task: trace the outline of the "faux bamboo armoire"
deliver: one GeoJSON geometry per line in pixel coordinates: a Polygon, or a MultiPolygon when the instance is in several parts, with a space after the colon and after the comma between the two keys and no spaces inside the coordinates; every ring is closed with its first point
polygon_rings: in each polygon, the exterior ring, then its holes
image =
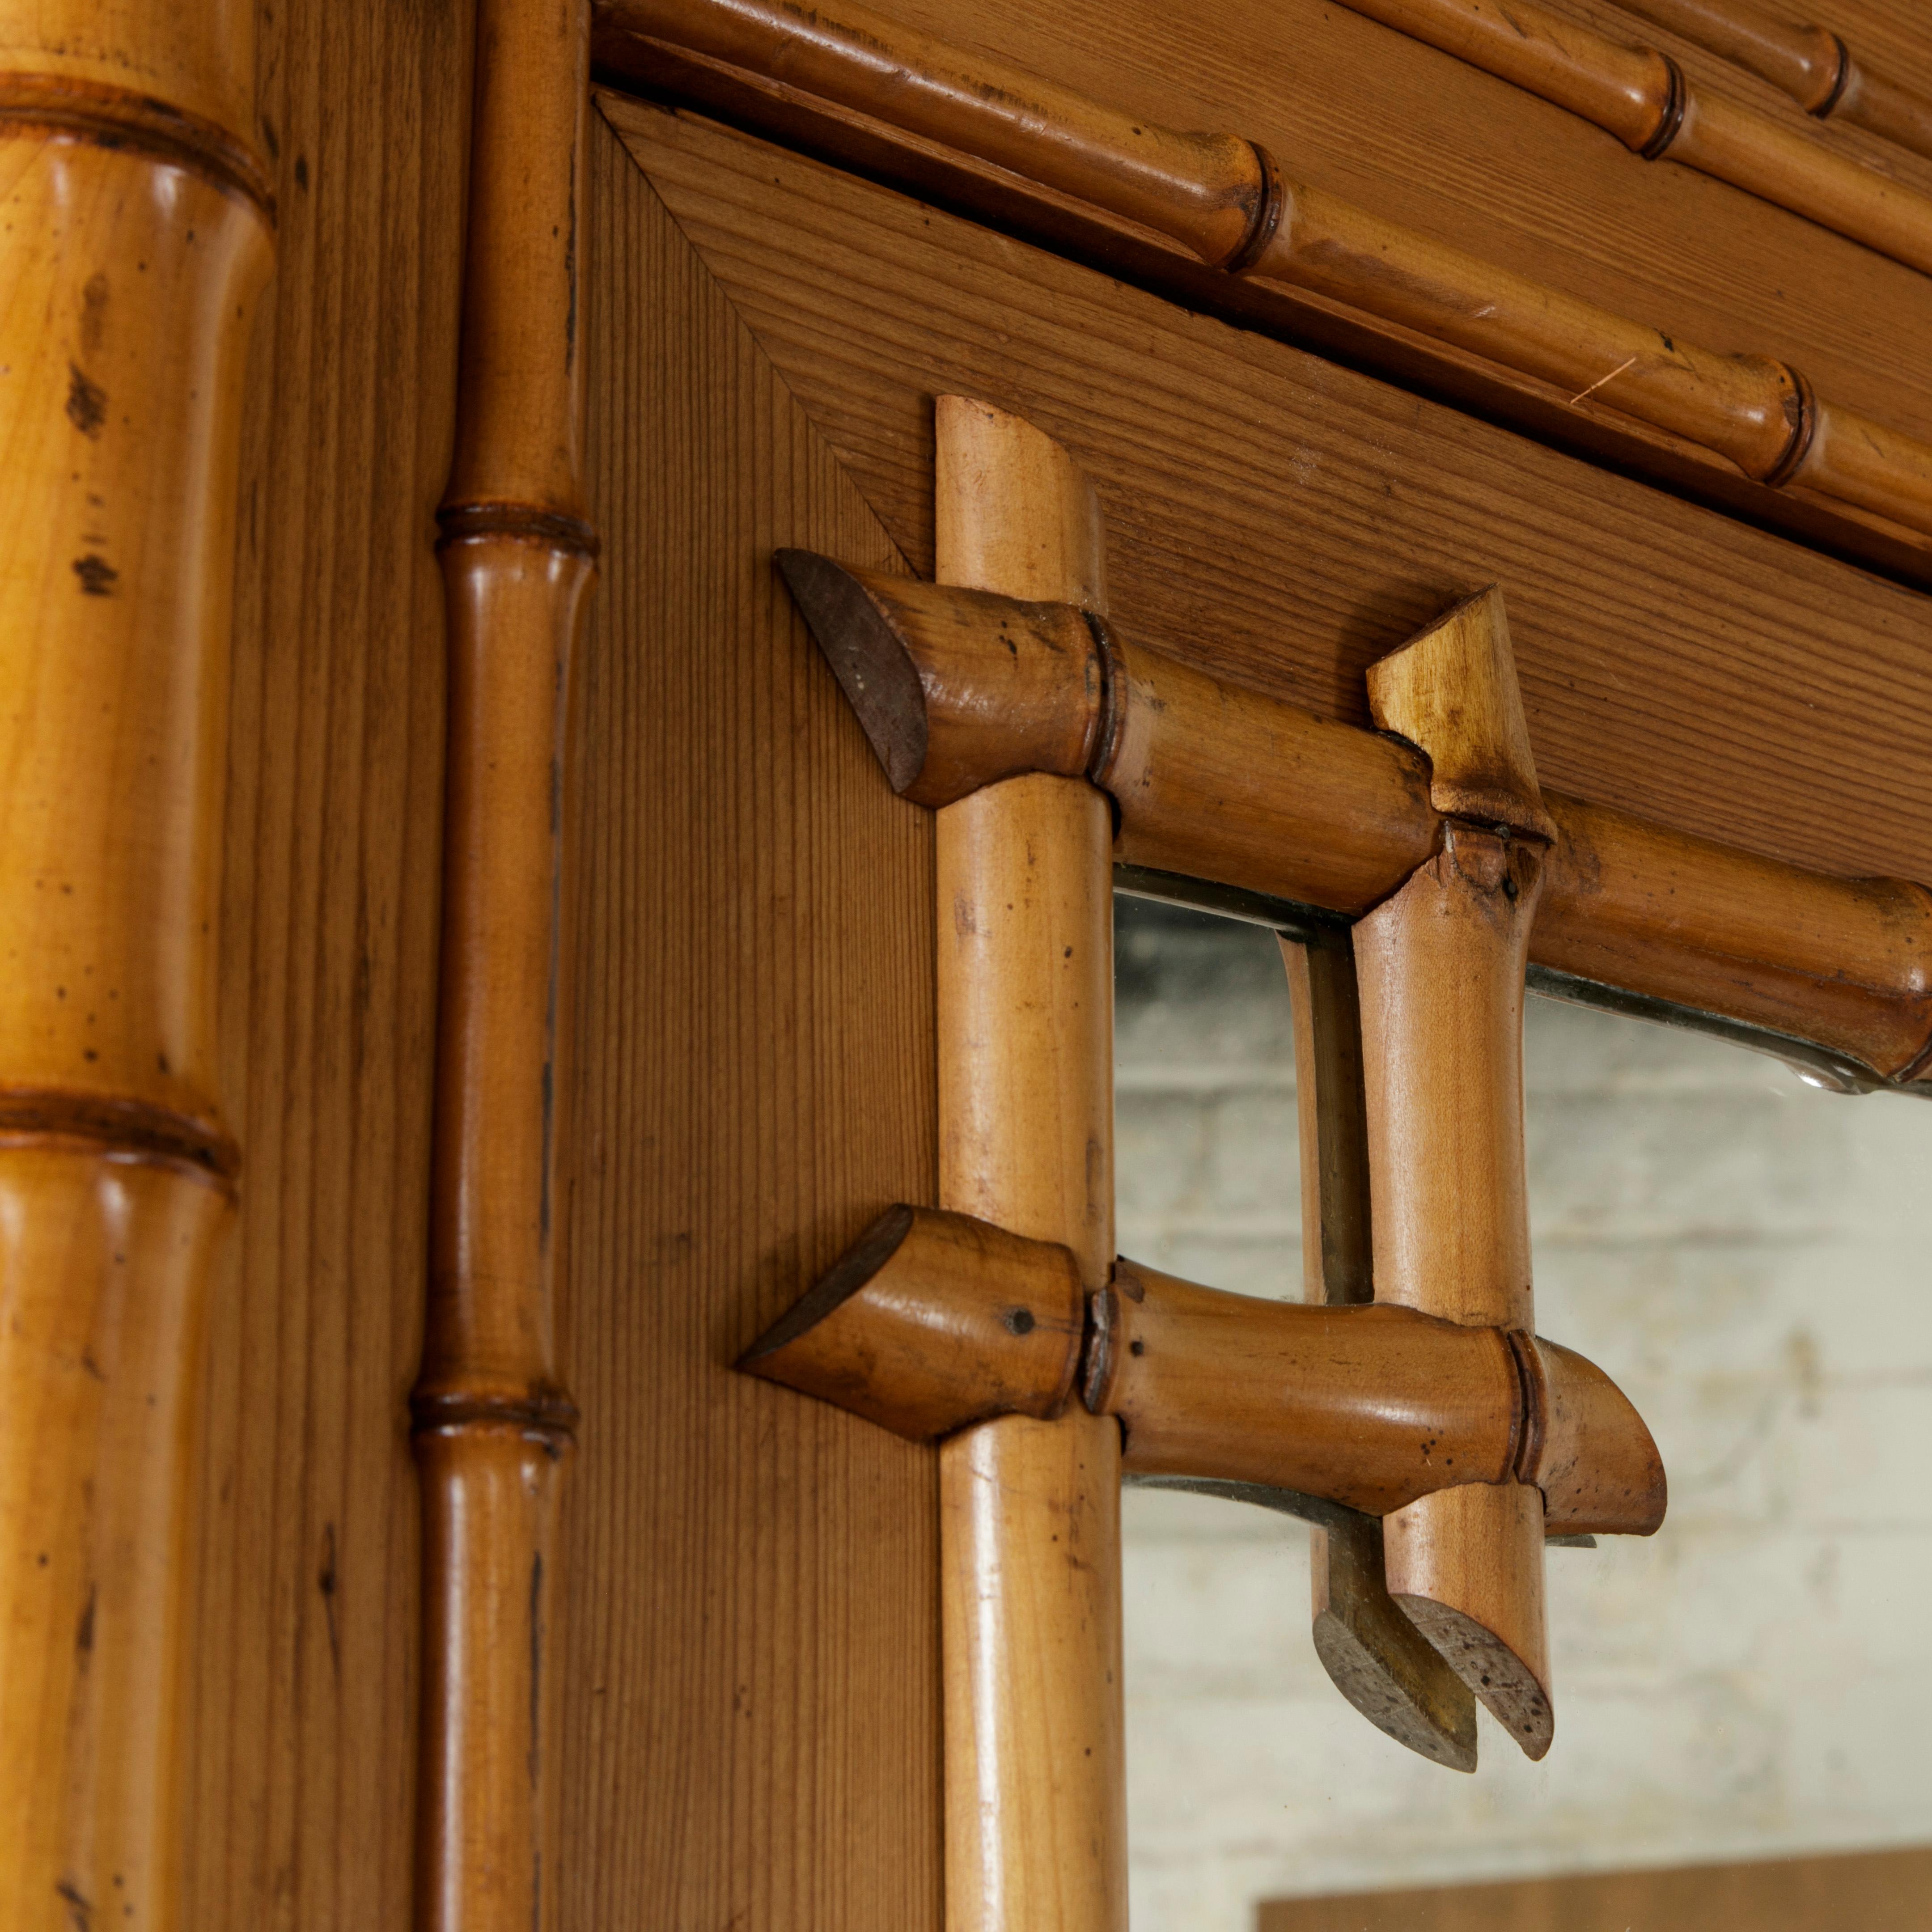
{"type": "Polygon", "coordinates": [[[711,1926],[1117,1932],[1125,1924],[1117,1509],[1124,1478],[1206,1486],[1316,1522],[1315,1642],[1343,1696],[1405,1744],[1466,1771],[1479,1699],[1532,1756],[1564,1742],[1540,1594],[1544,1538],[1654,1530],[1666,1486],[1647,1430],[1606,1376],[1535,1328],[1522,1214],[1519,1034],[1525,986],[1723,1034],[1848,1092],[1921,1085],[1931,1066],[1932,50],[1910,8],[1834,0],[1808,26],[1754,0],[1323,4],[794,6],[789,0],[291,0],[277,6],[0,2],[0,1921],[22,1928],[711,1926]],[[1222,910],[1278,930],[1299,1040],[1307,1303],[1244,1303],[1123,1260],[1112,1237],[1110,893],[1118,887],[1222,910]]]}

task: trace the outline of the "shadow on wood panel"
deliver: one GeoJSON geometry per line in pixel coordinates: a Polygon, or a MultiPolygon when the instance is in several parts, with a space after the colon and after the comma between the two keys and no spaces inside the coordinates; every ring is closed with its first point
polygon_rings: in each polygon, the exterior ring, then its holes
{"type": "Polygon", "coordinates": [[[1258,1907],[1256,1932],[1919,1932],[1932,1922],[1932,1848],[1598,1874],[1265,1903],[1258,1907]]]}

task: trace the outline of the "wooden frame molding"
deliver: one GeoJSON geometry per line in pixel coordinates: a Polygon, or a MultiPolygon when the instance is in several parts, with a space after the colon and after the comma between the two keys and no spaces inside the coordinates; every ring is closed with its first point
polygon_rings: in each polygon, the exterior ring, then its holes
{"type": "MultiPolygon", "coordinates": [[[[1439,844],[1444,820],[1472,808],[1499,819],[1510,808],[1480,767],[1456,776],[1396,739],[1333,723],[1131,644],[1097,615],[918,584],[787,551],[777,561],[898,790],[934,804],[991,773],[1028,766],[1088,777],[1114,802],[1116,856],[1126,864],[1358,918],[1396,892],[1439,844]]],[[[1520,829],[1551,837],[1530,958],[1573,980],[1726,1018],[1828,1053],[1841,1085],[1911,1084],[1932,1072],[1932,893],[1909,881],[1841,879],[1805,871],[1539,789],[1536,818],[1520,829]]]]}
{"type": "Polygon", "coordinates": [[[242,1162],[223,1114],[218,983],[240,428],[250,323],[271,267],[273,208],[254,140],[255,55],[253,9],[45,3],[10,10],[0,49],[0,514],[8,535],[0,565],[0,896],[8,939],[0,1022],[0,1922],[34,1927],[100,1915],[167,1929],[179,1923],[185,1593],[206,1317],[242,1162]]]}
{"type": "Polygon", "coordinates": [[[1932,269],[1932,200],[1747,107],[1699,88],[1673,58],[1654,48],[1628,46],[1527,0],[1512,0],[1505,10],[1482,0],[1344,0],[1354,10],[1450,54],[1602,127],[1645,160],[1670,160],[1727,182],[1924,272],[1932,269]]]}
{"type": "Polygon", "coordinates": [[[560,1054],[569,1030],[561,911],[571,792],[571,669],[597,548],[581,494],[582,362],[577,272],[588,99],[587,11],[581,0],[483,0],[478,14],[456,454],[440,516],[451,678],[430,1280],[423,1362],[412,1403],[423,1487],[424,1632],[416,1922],[422,1932],[521,1932],[550,1923],[554,1885],[551,1654],[559,1597],[556,1517],[562,1468],[573,1444],[576,1412],[561,1383],[554,1339],[562,1233],[560,1054]]]}
{"type": "Polygon", "coordinates": [[[1932,156],[1932,100],[1861,62],[1841,35],[1820,25],[1796,25],[1742,0],[1619,0],[1623,8],[1744,68],[1787,94],[1803,110],[1820,119],[1846,122],[1922,155],[1932,156]]]}
{"type": "MultiPolygon", "coordinates": [[[[1323,192],[1294,184],[1256,144],[1233,135],[1187,135],[1126,115],[1029,75],[979,60],[854,4],[831,14],[791,0],[598,0],[594,47],[600,70],[616,79],[715,104],[740,119],[986,209],[1053,243],[1101,229],[1138,260],[1178,254],[1220,274],[1220,288],[1264,286],[1306,298],[1334,334],[1338,318],[1385,364],[1412,370],[1418,346],[1446,382],[1493,400],[1509,389],[1511,412],[1541,433],[1584,442],[1607,424],[1624,460],[1735,506],[1738,478],[1762,486],[1752,505],[1820,535],[1822,512],[1834,542],[1922,576],[1932,523],[1932,446],[1818,395],[1802,374],[1767,356],[1720,355],[1474,258],[1323,192]]],[[[1215,276],[1189,280],[1190,298],[1216,302],[1215,276]]],[[[1251,320],[1252,302],[1222,293],[1220,305],[1251,320]]]]}

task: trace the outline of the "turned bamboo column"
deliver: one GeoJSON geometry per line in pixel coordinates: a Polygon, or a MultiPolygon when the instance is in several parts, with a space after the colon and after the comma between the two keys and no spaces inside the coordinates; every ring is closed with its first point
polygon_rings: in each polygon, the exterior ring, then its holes
{"type": "MultiPolygon", "coordinates": [[[[1299,940],[1280,937],[1292,999],[1300,1149],[1304,1300],[1346,1306],[1374,1300],[1368,1138],[1357,979],[1349,934],[1339,928],[1299,940]]],[[[1385,1580],[1381,1523],[1364,1516],[1310,1529],[1314,1648],[1336,1688],[1375,1725],[1412,1750],[1450,1768],[1473,1772],[1477,1761],[1474,1704],[1468,1690],[1390,1598],[1385,1580]]]]}
{"type": "MultiPolygon", "coordinates": [[[[1492,590],[1455,610],[1370,671],[1371,706],[1378,724],[1417,742],[1432,760],[1431,801],[1446,816],[1441,846],[1399,891],[1354,928],[1361,1002],[1376,1297],[1464,1324],[1497,1328],[1527,1342],[1534,1326],[1523,1154],[1521,1036],[1527,948],[1552,827],[1540,804],[1499,592],[1492,590]]],[[[1422,1498],[1383,1520],[1388,1589],[1428,1639],[1532,1759],[1546,1754],[1553,1732],[1543,1591],[1544,1498],[1530,1481],[1467,1481],[1422,1498]]],[[[1535,1444],[1522,1444],[1517,1466],[1533,1466],[1535,1444]]]]}
{"type": "Polygon", "coordinates": [[[239,1161],[220,1106],[216,992],[238,431],[248,326],[271,261],[272,202],[253,151],[253,12],[247,8],[0,0],[0,1924],[41,1932],[89,1924],[176,1924],[183,1587],[204,1314],[239,1161]]]}
{"type": "MultiPolygon", "coordinates": [[[[1075,1407],[1053,1420],[1005,1416],[950,1438],[940,1450],[948,1932],[1125,1932],[1126,1875],[1118,1512],[1119,1426],[1075,1407]]],[[[1034,775],[1005,780],[946,806],[937,814],[940,1204],[1071,1249],[1088,1292],[1106,1286],[1113,1257],[1111,822],[1106,799],[1082,779],[1034,775]]],[[[946,396],[938,403],[937,557],[940,581],[1100,609],[1104,604],[1100,515],[1090,485],[1063,450],[1024,422],[982,404],[946,396]]]]}
{"type": "Polygon", "coordinates": [[[556,1862],[547,1852],[555,1781],[550,1736],[558,1492],[576,1417],[558,1377],[554,1316],[564,1222],[559,1139],[568,1024],[561,919],[568,806],[571,664],[596,551],[581,492],[582,336],[577,278],[588,92],[586,0],[482,0],[479,5],[457,451],[440,517],[451,675],[430,1296],[422,1374],[413,1401],[423,1484],[425,1622],[417,1893],[422,1932],[525,1932],[549,1923],[556,1862]]]}

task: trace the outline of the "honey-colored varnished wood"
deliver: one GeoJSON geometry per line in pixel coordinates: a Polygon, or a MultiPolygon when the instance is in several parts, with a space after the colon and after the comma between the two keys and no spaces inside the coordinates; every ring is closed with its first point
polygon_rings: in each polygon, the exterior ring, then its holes
{"type": "MultiPolygon", "coordinates": [[[[1126,1909],[1118,1424],[1077,1409],[1053,1423],[1008,1416],[952,1436],[940,1450],[945,1697],[947,1932],[1123,1932],[1126,1909]]],[[[1071,1250],[1085,1291],[1104,1288],[1113,1259],[1112,823],[1106,799],[1082,778],[1038,775],[1010,778],[941,808],[936,821],[940,1205],[1071,1250]]],[[[1066,453],[1029,424],[968,398],[943,396],[936,412],[938,580],[1009,596],[1102,607],[1106,572],[1097,497],[1066,453]]]]}
{"type": "Polygon", "coordinates": [[[430,537],[449,463],[468,117],[469,10],[391,8],[376,0],[296,0],[259,11],[255,135],[276,202],[275,272],[259,308],[244,406],[228,770],[218,1005],[226,1114],[247,1158],[208,1310],[194,1536],[184,1550],[191,1637],[184,1696],[183,1924],[406,1931],[410,1924],[420,1631],[418,1476],[410,1455],[407,1394],[419,1360],[434,1057],[443,728],[442,592],[430,537]]]}
{"type": "Polygon", "coordinates": [[[422,1932],[507,1932],[551,1923],[556,1888],[554,1652],[561,1594],[556,1514],[560,1473],[574,1444],[574,1406],[562,1387],[555,1334],[567,1178],[557,1095],[568,1084],[571,980],[561,922],[567,825],[574,818],[572,668],[596,544],[584,508],[580,448],[584,386],[578,230],[584,205],[588,14],[585,0],[487,0],[478,14],[455,458],[440,514],[450,657],[436,1131],[424,1359],[412,1401],[424,1481],[424,1648],[416,1911],[422,1932]]]}
{"type": "Polygon", "coordinates": [[[1861,128],[1920,155],[1932,156],[1932,98],[1890,74],[1877,60],[1867,64],[1842,34],[1825,25],[1759,6],[1751,0],[1619,0],[1624,10],[1655,23],[1745,69],[1785,92],[1808,115],[1861,128]]]}
{"type": "MultiPolygon", "coordinates": [[[[1448,819],[1438,854],[1353,930],[1360,994],[1377,1298],[1492,1330],[1511,1330],[1514,1346],[1528,1347],[1534,1324],[1523,1148],[1521,1015],[1529,938],[1543,883],[1543,841],[1510,833],[1510,821],[1532,824],[1541,808],[1526,740],[1514,741],[1519,715],[1508,692],[1466,691],[1458,680],[1515,680],[1498,604],[1477,610],[1493,628],[1487,649],[1475,652],[1456,617],[1430,628],[1370,675],[1371,706],[1453,773],[1512,774],[1522,786],[1499,824],[1448,819]],[[1486,721],[1487,746],[1472,742],[1486,721]]],[[[1543,1599],[1544,1495],[1516,1470],[1424,1498],[1384,1518],[1383,1552],[1389,1594],[1532,1759],[1549,1750],[1554,1720],[1543,1599]]]]}
{"type": "MultiPolygon", "coordinates": [[[[932,573],[931,394],[959,387],[1002,398],[1078,452],[1109,506],[1109,592],[1119,639],[1334,721],[1366,725],[1366,666],[1450,605],[1492,580],[1505,584],[1519,671],[1543,785],[1678,832],[1845,876],[1932,879],[1932,788],[1919,748],[1932,730],[1932,677],[1916,644],[1924,621],[1918,594],[1259,336],[1235,331],[962,220],[744,137],[604,96],[604,109],[916,568],[932,573]],[[1766,767],[1804,772],[1802,785],[1766,786],[1766,767]]],[[[1600,886],[1666,925],[1672,908],[1726,898],[1680,878],[1666,895],[1612,851],[1600,886]]],[[[1487,79],[1419,46],[1449,88],[1487,79]]],[[[1342,10],[1323,16],[1402,49],[1410,44],[1342,10]]],[[[1900,916],[1876,904],[1847,913],[1849,931],[1900,916]]]]}
{"type": "Polygon", "coordinates": [[[272,262],[272,201],[254,147],[253,15],[246,10],[51,4],[14,13],[0,28],[0,1919],[26,1932],[56,1932],[99,1912],[164,1929],[179,1926],[195,1449],[204,1414],[206,1324],[242,1160],[224,1104],[219,934],[238,466],[249,327],[272,262]]]}
{"type": "Polygon", "coordinates": [[[1070,1396],[1085,1335],[1087,1298],[1070,1251],[1058,1244],[1028,1240],[966,1215],[900,1204],[889,1208],[813,1288],[740,1358],[740,1368],[830,1401],[912,1440],[928,1441],[994,1415],[1018,1414],[1054,1420],[1070,1396]]]}
{"type": "MultiPolygon", "coordinates": [[[[1302,179],[1300,154],[1228,139],[1204,142],[1107,103],[1047,86],[1028,70],[969,56],[947,41],[851,4],[833,14],[780,0],[603,0],[598,45],[605,68],[649,86],[668,50],[686,88],[722,80],[724,100],[742,114],[776,83],[784,95],[766,118],[792,132],[801,99],[824,101],[820,118],[865,123],[873,148],[895,134],[916,152],[916,172],[928,180],[950,151],[962,176],[1012,175],[1054,208],[1085,203],[1102,221],[1175,240],[1202,265],[1312,294],[1323,302],[1579,404],[1590,398],[1633,423],[1717,458],[1774,494],[1792,485],[1920,539],[1932,536],[1932,441],[1832,396],[1775,356],[1711,350],[1651,317],[1625,314],[1479,256],[1302,179]],[[1200,204],[1224,205],[1231,161],[1240,182],[1232,199],[1252,212],[1246,230],[1227,253],[1196,232],[1200,204]]],[[[1718,102],[1666,122],[1708,166],[1750,174],[1786,200],[1812,176],[1808,150],[1793,158],[1786,134],[1718,102]]],[[[1880,176],[1823,155],[1816,166],[1835,176],[1810,197],[1844,226],[1863,196],[1862,227],[1917,261],[1932,260],[1900,193],[1880,176]]],[[[1581,42],[1566,27],[1546,47],[1574,55],[1581,42]]],[[[1049,236],[1061,224],[1052,214],[1030,225],[1049,236]]],[[[1466,0],[1438,0],[1460,18],[1466,0]]],[[[1932,197],[1912,197],[1912,208],[1932,211],[1932,197]]]]}
{"type": "MultiPolygon", "coordinates": [[[[1312,1304],[1356,1306],[1373,1301],[1372,1218],[1358,990],[1350,938],[1338,930],[1279,942],[1293,1006],[1304,1300],[1312,1304]]],[[[1470,1692],[1388,1594],[1378,1524],[1343,1520],[1310,1530],[1312,1643],[1332,1682],[1354,1707],[1397,1742],[1449,1768],[1473,1772],[1476,1763],[1475,1702],[1470,1692]]]]}
{"type": "Polygon", "coordinates": [[[894,546],[608,128],[594,128],[583,246],[588,368],[587,494],[604,542],[584,648],[580,862],[566,905],[580,975],[568,1129],[574,1147],[566,1359],[584,1421],[562,1532],[570,1597],[558,1648],[560,1910],[565,1925],[733,1924],[747,1932],[938,1932],[942,1839],[936,1453],[732,1369],[742,1352],[893,1201],[932,1202],[935,1189],[932,818],[890,795],[840,688],[793,609],[771,552],[794,544],[890,568],[894,546]]]}
{"type": "Polygon", "coordinates": [[[1387,1304],[1294,1304],[1201,1287],[1121,1258],[1106,1290],[1084,1294],[1070,1251],[963,1214],[896,1204],[738,1360],[739,1369],[794,1388],[914,1441],[932,1441],[1001,1414],[1054,1421],[1067,1406],[1076,1366],[1084,1364],[1080,1396],[1088,1411],[1118,1419],[1124,1468],[1138,1475],[1283,1491],[1336,1506],[1315,1520],[1348,1511],[1382,1515],[1442,1487],[1518,1477],[1544,1489],[1550,1534],[1652,1534],[1663,1520],[1664,1487],[1659,1456],[1642,1419],[1606,1376],[1572,1352],[1387,1304]]]}
{"type": "Polygon", "coordinates": [[[1499,592],[1468,598],[1429,628],[1429,651],[1412,646],[1371,668],[1383,734],[1354,732],[1090,628],[1077,609],[922,585],[906,590],[824,559],[788,552],[781,565],[894,786],[909,796],[953,797],[983,774],[1088,772],[1114,802],[1117,854],[1126,863],[1351,914],[1387,897],[1432,849],[1443,814],[1554,841],[1531,956],[1540,964],[1616,990],[1714,1013],[1840,1057],[1831,1077],[1856,1084],[1922,1074],[1932,1022],[1932,894],[1909,881],[1833,880],[1539,790],[1518,691],[1490,692],[1511,661],[1499,592]],[[1429,736],[1435,758],[1401,740],[1408,732],[1429,736]]]}
{"type": "MultiPolygon", "coordinates": [[[[1932,266],[1932,199],[1750,108],[1704,89],[1666,53],[1616,40],[1567,16],[1522,0],[1504,10],[1484,0],[1347,0],[1356,10],[1462,58],[1604,127],[1646,160],[1668,159],[1712,176],[1925,272],[1932,266]]],[[[1815,56],[1820,39],[1831,52],[1831,80],[1805,106],[1813,112],[1831,103],[1840,79],[1836,38],[1814,28],[1808,49],[1815,56]]]]}

